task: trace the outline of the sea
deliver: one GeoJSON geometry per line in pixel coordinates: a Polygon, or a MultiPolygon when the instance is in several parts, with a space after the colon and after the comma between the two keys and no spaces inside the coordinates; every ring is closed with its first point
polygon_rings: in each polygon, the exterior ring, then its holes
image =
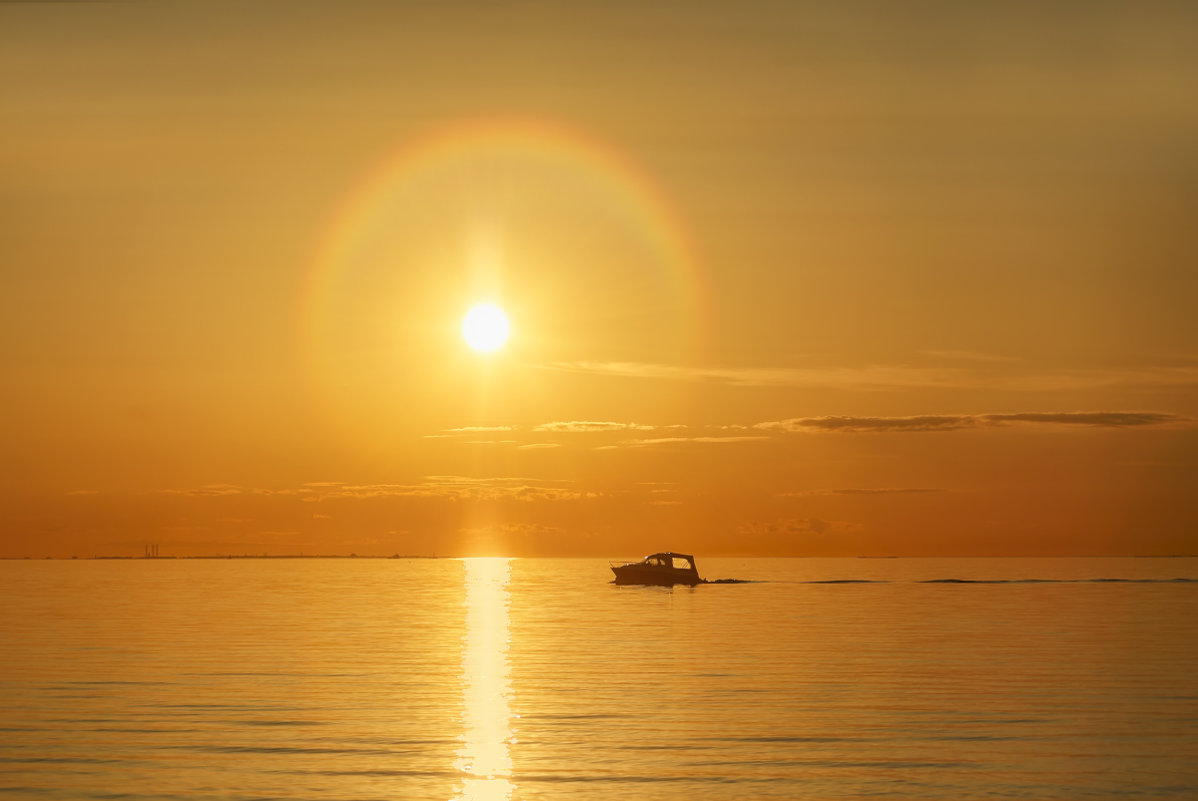
{"type": "Polygon", "coordinates": [[[591,799],[1198,799],[1198,558],[927,559],[706,559],[699,555],[701,574],[746,582],[671,588],[616,586],[603,559],[168,559],[0,561],[0,799],[432,800],[591,799]]]}

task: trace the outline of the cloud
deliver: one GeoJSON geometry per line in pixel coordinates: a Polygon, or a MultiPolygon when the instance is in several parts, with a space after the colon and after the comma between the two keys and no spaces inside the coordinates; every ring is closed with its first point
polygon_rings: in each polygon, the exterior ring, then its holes
{"type": "Polygon", "coordinates": [[[619,377],[705,382],[748,387],[817,386],[850,387],[878,389],[896,387],[955,386],[959,382],[952,370],[898,366],[870,366],[858,368],[836,367],[815,367],[811,368],[769,367],[692,367],[630,362],[590,362],[550,363],[546,368],[568,372],[597,374],[619,377]]]}
{"type": "Polygon", "coordinates": [[[654,426],[629,423],[602,421],[571,421],[567,422],[551,422],[535,426],[532,430],[536,432],[567,433],[585,433],[630,430],[654,430],[654,426]]]}
{"type": "Polygon", "coordinates": [[[512,431],[516,430],[516,426],[506,425],[498,425],[496,426],[468,426],[445,429],[435,434],[424,435],[424,438],[443,438],[454,437],[469,434],[512,431]]]}
{"type": "Polygon", "coordinates": [[[275,490],[273,494],[300,496],[302,500],[314,502],[337,498],[367,498],[421,496],[427,494],[421,485],[379,483],[358,485],[340,484],[319,489],[309,488],[275,490]]]}
{"type": "Polygon", "coordinates": [[[1106,427],[1129,427],[1173,424],[1187,422],[1189,418],[1174,414],[1151,412],[1073,412],[1071,413],[1035,413],[991,414],[982,416],[988,422],[996,424],[1011,422],[1044,423],[1106,427]]]}
{"type": "Polygon", "coordinates": [[[507,485],[519,483],[534,482],[557,484],[568,484],[573,482],[566,479],[543,479],[524,477],[469,477],[453,475],[430,475],[422,477],[424,481],[429,483],[495,485],[507,485]]]}
{"type": "Polygon", "coordinates": [[[836,521],[830,521],[815,517],[782,519],[768,522],[757,522],[745,524],[738,528],[742,535],[797,536],[812,534],[823,535],[831,532],[849,530],[856,527],[852,524],[836,521]]]}
{"type": "MultiPolygon", "coordinates": [[[[530,430],[535,433],[560,435],[583,434],[598,434],[615,432],[669,430],[682,429],[688,427],[683,425],[651,425],[632,422],[581,420],[547,422],[534,426],[530,430]]],[[[440,433],[425,435],[425,438],[456,438],[466,434],[485,432],[505,432],[518,430],[517,426],[472,426],[444,430],[440,433]]],[[[520,440],[512,439],[494,439],[488,440],[475,439],[471,440],[458,440],[464,444],[507,445],[517,445],[517,449],[531,449],[560,447],[562,443],[550,442],[538,442],[519,444],[520,440]]]]}
{"type": "Polygon", "coordinates": [[[477,478],[457,476],[427,476],[422,483],[411,485],[382,485],[342,486],[318,499],[347,498],[414,497],[442,498],[452,500],[510,500],[526,502],[579,500],[599,497],[599,493],[578,490],[560,485],[569,482],[518,477],[499,477],[477,478]]]}
{"type": "Polygon", "coordinates": [[[778,421],[758,423],[754,427],[761,430],[791,432],[829,432],[852,433],[877,432],[921,432],[984,428],[1013,424],[1046,424],[1117,428],[1174,424],[1189,422],[1189,418],[1173,414],[1154,412],[1058,412],[1054,413],[1011,413],[972,415],[931,415],[900,417],[862,417],[834,416],[803,418],[792,418],[778,421]]]}
{"type": "Polygon", "coordinates": [[[683,501],[679,499],[680,485],[676,482],[638,482],[638,486],[643,488],[649,497],[647,504],[655,506],[675,506],[682,505],[683,501]]]}
{"type": "Polygon", "coordinates": [[[829,431],[837,432],[900,431],[940,431],[976,427],[976,418],[965,416],[939,416],[898,417],[838,417],[792,418],[779,421],[758,423],[754,427],[761,430],[791,432],[829,431]]]}
{"type": "Polygon", "coordinates": [[[812,497],[835,496],[873,495],[898,494],[915,494],[948,492],[948,490],[936,488],[836,488],[832,489],[818,489],[779,493],[779,497],[812,497]]]}
{"type": "MultiPolygon", "coordinates": [[[[600,493],[580,490],[561,485],[571,483],[559,480],[518,477],[500,477],[478,478],[455,476],[428,476],[418,483],[404,483],[347,484],[338,482],[318,482],[294,487],[253,489],[252,494],[275,496],[291,496],[305,502],[321,502],[333,500],[361,500],[385,498],[437,498],[451,500],[469,500],[558,501],[587,499],[600,497],[600,493]]],[[[196,489],[159,491],[168,494],[194,496],[213,496],[239,494],[248,491],[229,485],[212,485],[196,489]]]]}
{"type": "Polygon", "coordinates": [[[69,496],[78,496],[95,495],[100,494],[98,490],[88,489],[78,489],[67,491],[65,494],[69,496]]]}
{"type": "Polygon", "coordinates": [[[218,496],[239,495],[246,491],[242,488],[234,485],[224,484],[210,484],[198,488],[188,489],[164,489],[159,491],[159,493],[192,496],[218,496]]]}
{"type": "Polygon", "coordinates": [[[510,500],[527,502],[542,501],[576,500],[598,497],[598,494],[566,488],[526,483],[499,484],[480,481],[460,481],[456,482],[435,482],[413,485],[374,485],[346,486],[311,499],[321,501],[335,499],[358,499],[392,497],[413,497],[440,498],[452,500],[483,500],[487,501],[510,500]]]}
{"type": "Polygon", "coordinates": [[[315,482],[308,484],[304,484],[297,487],[273,488],[256,488],[249,490],[252,494],[270,496],[278,495],[287,496],[298,496],[302,497],[313,496],[345,486],[342,482],[315,482]]]}
{"type": "Polygon", "coordinates": [[[668,437],[627,440],[614,444],[596,447],[597,450],[609,450],[623,448],[639,448],[673,444],[689,443],[712,444],[728,444],[752,441],[759,441],[771,439],[766,436],[732,436],[718,437],[708,436],[686,437],[668,437]]]}
{"type": "Polygon", "coordinates": [[[1019,366],[1023,363],[1015,358],[962,351],[924,351],[923,356],[938,360],[964,362],[957,366],[926,366],[902,364],[856,366],[770,367],[703,367],[630,362],[556,362],[543,365],[543,369],[630,378],[701,382],[747,387],[793,387],[872,391],[909,388],[972,389],[999,389],[1024,392],[1077,390],[1116,386],[1157,388],[1198,386],[1198,367],[1190,365],[1082,370],[1041,370],[1019,366]]]}
{"type": "Polygon", "coordinates": [[[458,530],[462,533],[469,534],[486,534],[499,533],[524,537],[532,537],[558,535],[564,531],[560,528],[536,523],[504,523],[499,525],[471,528],[463,528],[458,530]]]}

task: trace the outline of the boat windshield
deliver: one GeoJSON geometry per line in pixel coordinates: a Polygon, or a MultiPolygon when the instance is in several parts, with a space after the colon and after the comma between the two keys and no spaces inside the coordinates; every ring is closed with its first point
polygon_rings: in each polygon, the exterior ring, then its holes
{"type": "Polygon", "coordinates": [[[648,556],[643,559],[642,564],[649,566],[688,571],[694,570],[694,565],[692,560],[686,556],[670,553],[659,553],[648,556]]]}

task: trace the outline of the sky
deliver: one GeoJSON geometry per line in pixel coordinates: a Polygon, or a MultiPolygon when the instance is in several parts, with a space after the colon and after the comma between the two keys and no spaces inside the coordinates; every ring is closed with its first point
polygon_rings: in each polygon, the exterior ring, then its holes
{"type": "Polygon", "coordinates": [[[10,3],[0,5],[0,364],[4,459],[0,463],[0,557],[142,555],[286,554],[632,556],[665,549],[712,556],[1166,555],[1198,551],[1198,6],[1184,2],[730,3],[10,3]],[[489,354],[472,350],[460,333],[467,310],[488,301],[509,317],[510,339],[489,354]]]}

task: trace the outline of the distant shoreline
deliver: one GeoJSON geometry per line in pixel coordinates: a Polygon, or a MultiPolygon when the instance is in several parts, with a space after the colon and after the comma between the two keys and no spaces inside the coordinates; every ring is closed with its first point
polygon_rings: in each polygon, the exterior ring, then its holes
{"type": "Polygon", "coordinates": [[[403,555],[397,554],[388,556],[376,555],[342,554],[279,554],[275,555],[265,554],[222,554],[224,555],[158,556],[122,556],[104,555],[60,557],[47,556],[43,557],[24,556],[20,557],[0,557],[0,561],[164,561],[191,560],[240,560],[255,559],[260,560],[285,559],[440,559],[452,557],[421,555],[403,555]]]}
{"type": "MultiPolygon", "coordinates": [[[[350,554],[234,554],[175,556],[170,555],[148,556],[132,556],[104,555],[60,557],[50,556],[0,556],[0,561],[169,561],[192,560],[426,560],[470,558],[466,557],[433,555],[395,554],[389,556],[350,554]]],[[[707,558],[720,559],[1189,559],[1198,558],[1198,554],[1132,554],[1128,555],[1032,555],[966,556],[958,555],[936,556],[853,556],[836,557],[713,555],[707,558]]],[[[535,558],[584,558],[603,559],[609,557],[530,557],[535,558]]]]}

